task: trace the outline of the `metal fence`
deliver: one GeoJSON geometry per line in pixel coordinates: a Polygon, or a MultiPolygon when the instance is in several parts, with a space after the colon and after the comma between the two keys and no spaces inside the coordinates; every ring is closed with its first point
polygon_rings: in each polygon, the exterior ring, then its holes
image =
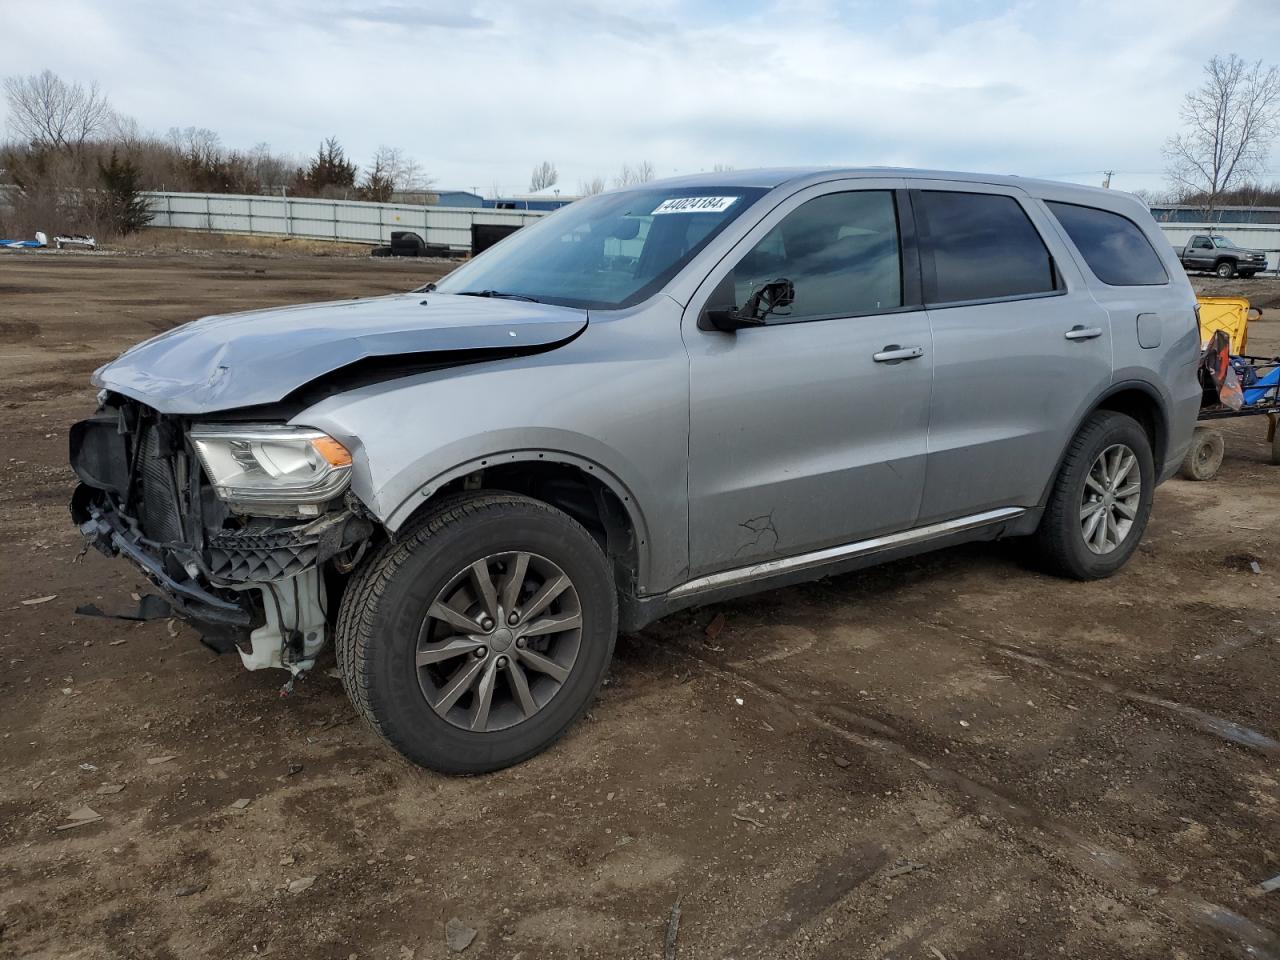
{"type": "MultiPolygon", "coordinates": [[[[154,216],[151,226],[226,233],[249,234],[376,244],[389,243],[391,231],[406,230],[417,232],[427,244],[440,244],[459,250],[470,250],[472,224],[524,226],[547,213],[542,211],[478,209],[265,196],[163,192],[147,193],[154,216]]],[[[1280,224],[1236,224],[1159,223],[1170,244],[1180,249],[1193,234],[1211,232],[1228,236],[1241,246],[1268,251],[1268,271],[1280,271],[1280,224]]]]}
{"type": "Polygon", "coordinates": [[[269,196],[159,192],[148,192],[153,227],[376,244],[387,244],[393,231],[403,230],[417,232],[427,244],[441,244],[457,250],[470,250],[472,224],[523,226],[546,214],[540,211],[518,211],[425,206],[269,196]]]}

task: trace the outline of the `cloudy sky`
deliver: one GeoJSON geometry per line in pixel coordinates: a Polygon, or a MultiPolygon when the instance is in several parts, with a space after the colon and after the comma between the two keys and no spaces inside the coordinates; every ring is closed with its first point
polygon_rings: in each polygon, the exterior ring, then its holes
{"type": "MultiPolygon", "coordinates": [[[[1005,172],[1097,183],[1104,169],[1116,170],[1113,185],[1130,189],[1162,184],[1160,144],[1177,128],[1180,100],[1213,52],[1280,60],[1280,15],[1273,0],[866,0],[656,0],[618,4],[595,0],[218,0],[0,0],[0,73],[31,73],[49,68],[69,79],[98,82],[117,108],[154,132],[192,125],[215,129],[229,147],[266,142],[279,151],[303,155],[332,133],[362,162],[382,143],[408,151],[444,187],[523,190],[536,161],[556,162],[566,191],[595,174],[610,180],[624,162],[651,160],[660,176],[709,169],[714,165],[887,164],[1005,172]]],[[[1271,177],[1280,180],[1280,148],[1272,154],[1271,177]]]]}

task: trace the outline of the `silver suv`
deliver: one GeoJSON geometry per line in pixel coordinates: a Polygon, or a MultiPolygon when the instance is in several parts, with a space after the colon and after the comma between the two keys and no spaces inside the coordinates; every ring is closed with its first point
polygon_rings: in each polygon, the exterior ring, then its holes
{"type": "Polygon", "coordinates": [[[505,240],[438,283],[401,295],[204,318],[139,345],[96,372],[100,410],[71,430],[71,461],[81,480],[71,507],[82,530],[104,553],[131,557],[215,648],[238,651],[246,666],[308,671],[331,637],[348,695],[376,730],[414,762],[443,771],[480,773],[520,761],[547,747],[587,708],[607,668],[618,630],[632,631],[672,611],[972,540],[1031,536],[1048,568],[1078,580],[1110,576],[1134,553],[1148,520],[1155,486],[1174,473],[1189,443],[1200,397],[1195,299],[1177,259],[1142,205],[1127,194],[1016,178],[887,169],[746,171],[669,180],[580,200],[505,240]]]}

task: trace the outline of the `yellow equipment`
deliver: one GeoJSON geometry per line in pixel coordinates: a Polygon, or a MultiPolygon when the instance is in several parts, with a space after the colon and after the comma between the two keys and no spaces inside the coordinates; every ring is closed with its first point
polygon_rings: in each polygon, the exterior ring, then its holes
{"type": "Polygon", "coordinates": [[[1225,329],[1230,339],[1230,350],[1232,355],[1237,356],[1244,354],[1247,346],[1247,328],[1249,320],[1259,318],[1263,312],[1259,309],[1251,307],[1247,298],[1196,296],[1199,307],[1199,326],[1203,349],[1216,331],[1225,329]]]}

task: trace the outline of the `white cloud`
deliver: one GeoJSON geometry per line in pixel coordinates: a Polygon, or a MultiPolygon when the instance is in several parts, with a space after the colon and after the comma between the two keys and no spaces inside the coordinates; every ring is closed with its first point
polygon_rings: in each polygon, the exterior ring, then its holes
{"type": "Polygon", "coordinates": [[[625,161],[652,159],[660,175],[709,168],[714,164],[890,163],[977,169],[1097,181],[1103,168],[1115,168],[1119,187],[1159,183],[1160,143],[1176,129],[1182,93],[1198,82],[1200,65],[1213,51],[1275,57],[1280,19],[1254,20],[1240,0],[1130,0],[1126,3],[974,0],[963,5],[920,0],[906,5],[789,0],[742,5],[724,0],[614,4],[581,0],[432,4],[395,0],[360,3],[337,0],[174,1],[161,7],[141,0],[67,0],[37,4],[0,0],[0,61],[9,73],[49,69],[80,80],[97,79],[119,107],[151,129],[196,125],[217,129],[228,144],[246,146],[261,141],[302,154],[333,133],[361,160],[383,142],[407,149],[446,186],[521,189],[534,162],[553,159],[567,188],[596,173],[609,177],[625,161]]]}

